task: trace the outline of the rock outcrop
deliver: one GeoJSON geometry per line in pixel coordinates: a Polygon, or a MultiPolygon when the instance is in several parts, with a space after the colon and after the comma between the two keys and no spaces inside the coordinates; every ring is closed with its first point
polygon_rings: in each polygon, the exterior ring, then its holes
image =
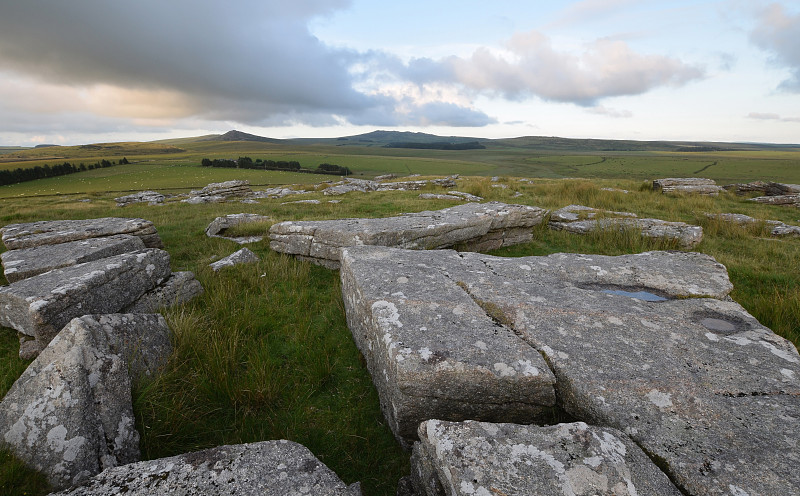
{"type": "Polygon", "coordinates": [[[257,255],[247,248],[243,248],[234,253],[209,265],[210,268],[216,272],[226,267],[230,267],[241,264],[252,263],[258,262],[260,260],[257,255]]]}
{"type": "Polygon", "coordinates": [[[10,250],[25,248],[30,248],[43,245],[59,244],[71,241],[110,236],[120,234],[128,234],[140,237],[147,248],[163,248],[163,244],[152,222],[137,218],[112,218],[98,219],[43,221],[19,224],[10,224],[0,228],[0,235],[5,246],[10,250]]]}
{"type": "Polygon", "coordinates": [[[611,229],[622,230],[630,229],[640,232],[642,236],[653,238],[675,241],[683,248],[689,249],[694,247],[702,241],[703,233],[702,227],[690,225],[682,222],[671,222],[658,219],[638,218],[634,213],[605,211],[579,205],[570,205],[552,213],[549,228],[556,230],[561,230],[577,234],[587,234],[594,231],[611,229]]]}
{"type": "Polygon", "coordinates": [[[749,199],[751,201],[758,203],[773,205],[777,205],[800,206],[800,194],[787,194],[789,195],[784,195],[762,196],[749,199]]]}
{"type": "Polygon", "coordinates": [[[443,494],[527,495],[548,496],[579,495],[641,495],[680,496],[680,492],[646,455],[626,434],[615,429],[594,427],[581,422],[542,427],[469,421],[458,423],[429,420],[419,426],[419,442],[415,443],[412,458],[412,480],[415,492],[421,496],[437,496],[443,494]]]}
{"type": "Polygon", "coordinates": [[[231,214],[215,218],[205,230],[206,235],[210,237],[217,237],[230,240],[242,244],[257,242],[262,240],[264,236],[229,237],[225,236],[225,232],[232,227],[242,224],[258,222],[267,222],[272,220],[269,216],[265,216],[257,214],[245,213],[231,214]]]}
{"type": "Polygon", "coordinates": [[[52,495],[57,496],[104,496],[112,494],[125,494],[131,496],[169,495],[244,496],[292,496],[297,495],[340,496],[361,496],[359,483],[348,486],[305,447],[291,441],[281,440],[237,445],[228,445],[161,459],[141,462],[109,469],[80,486],[52,495]]]}
{"type": "Polygon", "coordinates": [[[779,196],[800,194],[800,185],[773,182],[755,181],[754,182],[743,184],[732,184],[724,186],[725,189],[734,191],[735,193],[740,194],[755,192],[760,192],[767,196],[779,196]]]}
{"type": "Polygon", "coordinates": [[[121,311],[151,313],[162,307],[187,301],[202,292],[202,287],[191,272],[171,274],[169,254],[162,250],[145,246],[162,244],[152,223],[139,219],[104,218],[79,221],[47,221],[6,226],[2,229],[4,241],[10,250],[1,255],[6,277],[11,284],[0,288],[0,325],[17,329],[21,334],[20,357],[33,358],[70,319],[92,313],[112,313],[121,311]]]}
{"type": "Polygon", "coordinates": [[[762,223],[769,228],[771,237],[800,237],[800,226],[789,225],[777,220],[759,220],[743,214],[727,213],[721,213],[717,214],[705,214],[709,218],[742,226],[756,225],[762,223]]]}
{"type": "Polygon", "coordinates": [[[451,188],[456,186],[455,180],[458,176],[457,175],[443,178],[428,180],[397,181],[389,182],[348,178],[344,180],[332,184],[322,191],[324,195],[341,195],[353,192],[394,191],[409,191],[418,190],[430,184],[444,188],[451,188]]]}
{"type": "Polygon", "coordinates": [[[392,246],[410,249],[437,249],[455,246],[461,246],[467,249],[482,251],[530,241],[533,227],[542,223],[547,211],[536,207],[489,202],[484,204],[470,203],[436,211],[427,211],[380,219],[350,219],[319,221],[288,221],[273,225],[270,231],[270,247],[275,251],[295,255],[299,258],[332,268],[338,268],[341,248],[356,245],[371,245],[392,246]]]}
{"type": "Polygon", "coordinates": [[[34,356],[73,318],[92,313],[114,313],[133,303],[140,297],[163,282],[170,275],[169,256],[165,251],[156,249],[144,249],[51,271],[15,282],[0,289],[0,325],[12,328],[34,339],[25,343],[26,356],[34,356]]]}
{"type": "Polygon", "coordinates": [[[163,203],[166,197],[162,194],[155,191],[144,191],[133,194],[115,198],[118,207],[124,207],[131,204],[140,203],[147,203],[152,206],[163,203]]]}
{"type": "Polygon", "coordinates": [[[717,185],[714,180],[703,178],[664,178],[653,180],[653,190],[660,190],[664,193],[678,192],[692,194],[717,195],[724,189],[717,185]]]}
{"type": "Polygon", "coordinates": [[[211,203],[223,201],[233,197],[247,197],[253,194],[249,181],[245,180],[232,180],[219,183],[211,183],[200,190],[191,192],[191,197],[182,201],[190,204],[211,203]]]}
{"type": "MultiPolygon", "coordinates": [[[[439,382],[431,382],[409,407],[395,399],[403,394],[415,394],[424,379],[405,364],[426,361],[437,372],[468,375],[474,372],[454,357],[469,345],[489,353],[502,348],[509,334],[541,354],[555,379],[556,405],[577,420],[626,433],[662,469],[684,494],[798,494],[800,446],[800,356],[793,345],[763,326],[727,296],[732,288],[725,268],[707,255],[681,252],[653,252],[615,257],[571,254],[506,259],[473,253],[401,250],[374,246],[356,246],[343,249],[341,276],[347,318],[355,340],[366,359],[389,424],[407,443],[414,426],[397,425],[408,407],[445,420],[475,419],[508,422],[502,418],[485,419],[454,408],[446,416],[434,405],[450,391],[439,382]],[[458,333],[431,339],[445,343],[425,351],[406,344],[406,336],[434,336],[443,331],[477,308],[484,310],[469,317],[480,324],[487,317],[512,332],[498,330],[499,342],[488,336],[479,343],[457,323],[458,333]]],[[[512,379],[525,376],[519,359],[512,355],[486,366],[481,378],[491,378],[495,372],[512,379]]],[[[479,390],[476,384],[467,397],[476,402],[503,389],[479,390]]],[[[550,375],[531,360],[540,377],[550,375]]]]}
{"type": "Polygon", "coordinates": [[[12,250],[0,254],[6,279],[11,283],[56,269],[71,266],[112,256],[144,249],[145,245],[139,237],[128,234],[119,234],[105,237],[91,238],[57,244],[49,244],[12,250]]]}
{"type": "Polygon", "coordinates": [[[45,474],[54,487],[63,488],[82,481],[106,468],[139,460],[139,435],[135,428],[132,408],[131,389],[140,379],[156,372],[165,364],[171,350],[169,329],[161,315],[129,314],[87,315],[70,321],[31,364],[0,402],[0,444],[9,448],[29,466],[45,474]]]}

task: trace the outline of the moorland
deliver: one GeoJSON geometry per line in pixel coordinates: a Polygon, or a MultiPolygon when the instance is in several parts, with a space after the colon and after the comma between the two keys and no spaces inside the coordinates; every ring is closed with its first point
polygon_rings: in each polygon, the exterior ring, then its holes
{"type": "MultiPolygon", "coordinates": [[[[164,205],[115,207],[114,197],[150,189],[170,195],[231,179],[247,179],[256,190],[279,184],[315,184],[339,177],[295,172],[200,166],[203,158],[293,161],[310,170],[325,162],[348,168],[357,179],[383,174],[435,176],[459,174],[456,189],[492,200],[555,209],[572,203],[703,226],[705,238],[695,250],[711,255],[726,266],[735,288],[731,296],[764,324],[796,344],[800,344],[800,239],[771,239],[763,223],[743,228],[707,218],[706,213],[733,212],[800,225],[800,209],[756,204],[727,191],[715,197],[660,194],[649,186],[658,177],[708,177],[722,184],[761,180],[800,184],[800,146],[747,144],[614,141],[530,137],[502,140],[460,139],[412,133],[377,132],[348,138],[277,140],[233,132],[220,135],[142,143],[118,143],[36,148],[0,147],[0,171],[74,163],[79,172],[0,187],[0,225],[50,219],[78,219],[110,216],[146,218],[155,224],[172,259],[173,270],[193,270],[206,292],[190,303],[162,311],[174,333],[175,350],[164,373],[133,391],[134,407],[143,459],[152,459],[219,445],[270,439],[290,439],[303,444],[347,482],[361,481],[365,495],[394,494],[398,478],[408,473],[408,454],[401,450],[383,421],[369,375],[346,326],[338,273],[270,251],[267,240],[248,246],[262,258],[259,263],[212,272],[207,264],[239,249],[232,241],[204,236],[204,229],[216,216],[244,212],[268,215],[275,221],[389,216],[404,212],[440,209],[453,204],[442,200],[420,200],[418,190],[346,194],[340,203],[286,204],[284,199],[260,199],[257,204],[225,203],[194,205],[168,200],[164,205]],[[477,142],[484,148],[447,149],[439,145],[477,142]],[[87,167],[104,160],[115,163],[112,167],[87,167]]],[[[621,230],[578,236],[541,227],[535,230],[533,242],[492,252],[501,256],[544,255],[559,252],[620,254],[679,247],[621,230]]],[[[48,486],[6,452],[0,452],[0,494],[47,494],[48,486]]],[[[30,363],[19,359],[16,331],[0,328],[0,397],[30,363]]],[[[241,226],[239,234],[265,234],[271,222],[241,226]]],[[[302,198],[328,200],[320,192],[302,198]]]]}

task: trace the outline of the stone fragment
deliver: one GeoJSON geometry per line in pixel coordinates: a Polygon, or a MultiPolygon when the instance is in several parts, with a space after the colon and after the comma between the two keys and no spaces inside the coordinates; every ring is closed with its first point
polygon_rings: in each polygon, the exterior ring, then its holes
{"type": "Polygon", "coordinates": [[[289,202],[285,202],[281,203],[282,205],[291,204],[320,204],[321,202],[320,200],[314,199],[309,199],[307,200],[298,200],[289,202]]]}
{"type": "Polygon", "coordinates": [[[546,427],[467,421],[460,423],[429,420],[419,426],[419,442],[414,444],[411,479],[418,495],[437,496],[443,494],[484,495],[526,495],[549,496],[578,495],[666,495],[680,496],[680,492],[647,456],[626,434],[615,429],[589,426],[582,422],[555,425],[546,427]]]}
{"type": "Polygon", "coordinates": [[[291,188],[285,187],[277,187],[273,188],[269,188],[265,190],[261,191],[257,191],[253,192],[253,198],[282,198],[286,196],[292,195],[296,195],[312,193],[314,191],[296,190],[291,188]]]}
{"type": "Polygon", "coordinates": [[[542,418],[555,403],[554,378],[539,353],[516,336],[512,330],[503,325],[504,318],[498,315],[488,316],[486,310],[460,285],[465,284],[458,274],[446,272],[449,266],[459,266],[461,258],[454,252],[392,250],[380,248],[373,251],[351,246],[343,250],[341,272],[342,287],[348,323],[356,343],[364,357],[380,398],[381,408],[395,436],[403,446],[409,447],[417,435],[416,429],[421,421],[432,418],[452,420],[475,419],[504,422],[530,422],[542,418]]]}
{"type": "Polygon", "coordinates": [[[775,205],[781,205],[800,206],[800,194],[792,194],[788,195],[762,196],[749,199],[748,201],[751,201],[764,204],[775,205]]]}
{"type": "Polygon", "coordinates": [[[227,230],[234,226],[242,224],[258,222],[270,222],[272,217],[255,214],[243,213],[231,214],[215,218],[205,230],[206,235],[210,237],[217,237],[230,240],[242,244],[257,242],[262,240],[264,236],[254,236],[230,237],[224,235],[227,230]]]}
{"type": "Polygon", "coordinates": [[[9,448],[30,467],[45,474],[54,488],[64,488],[82,481],[106,468],[139,460],[139,435],[135,428],[132,408],[131,385],[154,373],[164,365],[171,351],[169,328],[161,315],[127,314],[88,315],[72,320],[37,357],[15,383],[0,403],[0,444],[9,448]]]}
{"type": "Polygon", "coordinates": [[[194,273],[187,271],[173,273],[162,283],[153,289],[145,293],[133,303],[123,308],[120,312],[127,313],[153,313],[165,308],[184,303],[202,294],[204,290],[201,284],[195,277],[194,273]]]}
{"type": "Polygon", "coordinates": [[[630,229],[639,231],[642,236],[676,241],[683,248],[693,248],[702,241],[703,232],[702,227],[690,225],[682,222],[671,222],[658,219],[646,219],[636,218],[636,214],[625,212],[611,212],[578,205],[570,205],[554,212],[548,225],[551,229],[564,231],[576,234],[587,234],[594,231],[616,229],[621,230],[630,229]],[[598,218],[598,213],[607,217],[598,218]]]}
{"type": "Polygon", "coordinates": [[[129,496],[171,495],[244,496],[294,496],[307,495],[330,496],[361,496],[359,483],[348,486],[305,447],[291,441],[281,440],[218,447],[171,457],[141,462],[109,469],[80,486],[64,491],[52,496],[104,496],[112,494],[125,494],[129,496]]]}
{"type": "Polygon", "coordinates": [[[727,190],[732,191],[738,194],[742,194],[752,192],[761,192],[766,194],[766,190],[768,186],[768,183],[761,181],[755,181],[750,183],[746,183],[730,184],[722,187],[727,190]]]}
{"type": "MultiPolygon", "coordinates": [[[[404,346],[400,332],[417,328],[415,322],[436,322],[438,314],[449,319],[453,312],[441,303],[442,296],[461,288],[483,310],[543,355],[555,378],[557,405],[579,421],[623,431],[658,464],[685,495],[800,494],[800,450],[800,355],[790,342],[776,335],[727,297],[732,287],[724,267],[705,254],[677,252],[652,252],[614,257],[596,255],[558,254],[542,257],[501,258],[473,253],[456,254],[448,251],[407,251],[375,246],[358,246],[345,249],[341,276],[348,321],[357,344],[366,339],[364,329],[376,329],[371,349],[358,344],[370,364],[372,354],[400,355],[404,346]],[[406,291],[403,285],[425,277],[426,293],[406,291]],[[401,311],[404,295],[414,311],[401,311]],[[387,302],[378,304],[368,313],[363,302],[387,302]],[[350,267],[360,267],[360,276],[350,267]]],[[[388,383],[401,390],[404,383],[393,380],[391,367],[369,369],[380,392],[388,383]]],[[[482,340],[490,349],[495,343],[482,340]]],[[[436,391],[435,383],[426,390],[436,391]]]]}
{"type": "Polygon", "coordinates": [[[225,267],[230,267],[241,264],[258,262],[260,260],[257,255],[247,248],[242,248],[236,252],[209,265],[215,272],[225,267]]]}
{"type": "Polygon", "coordinates": [[[0,287],[0,325],[13,328],[34,338],[39,351],[73,318],[94,313],[113,313],[130,304],[165,280],[170,274],[169,255],[164,251],[156,249],[145,249],[54,270],[0,287]]]}
{"type": "Polygon", "coordinates": [[[789,225],[782,223],[774,226],[771,231],[771,236],[776,237],[800,237],[800,226],[789,225]]]}
{"type": "Polygon", "coordinates": [[[542,222],[547,211],[536,207],[490,202],[485,204],[469,203],[436,211],[427,211],[380,219],[348,219],[321,221],[288,221],[273,225],[270,231],[270,248],[279,252],[296,255],[302,259],[332,268],[338,268],[341,247],[364,244],[369,245],[395,246],[410,249],[437,249],[454,246],[459,246],[471,250],[482,251],[530,241],[532,237],[532,228],[542,222]]]}
{"type": "Polygon", "coordinates": [[[42,221],[22,224],[10,224],[0,228],[1,240],[9,250],[61,243],[85,239],[103,237],[119,234],[129,234],[140,237],[147,248],[162,248],[163,245],[152,222],[137,218],[109,218],[78,220],[42,221]]]}
{"type": "Polygon", "coordinates": [[[766,195],[772,196],[800,194],[800,185],[796,184],[791,184],[772,182],[768,182],[765,191],[766,195]]]}
{"type": "Polygon", "coordinates": [[[393,179],[397,177],[395,174],[391,173],[390,174],[380,175],[373,178],[373,181],[379,182],[382,181],[393,179]]]}
{"type": "Polygon", "coordinates": [[[432,200],[446,200],[459,201],[463,201],[463,197],[447,194],[441,194],[423,193],[419,195],[419,199],[432,200]]]}
{"type": "Polygon", "coordinates": [[[118,207],[124,207],[131,204],[140,203],[147,203],[151,206],[164,203],[165,195],[159,193],[154,191],[144,191],[133,194],[115,198],[118,207]]]}
{"type": "Polygon", "coordinates": [[[759,220],[743,214],[727,213],[720,213],[718,214],[705,214],[709,218],[731,223],[742,226],[756,225],[762,223],[769,227],[771,236],[776,237],[800,237],[800,226],[789,225],[777,220],[759,220]]]}
{"type": "Polygon", "coordinates": [[[660,190],[664,193],[677,192],[693,194],[717,195],[724,189],[717,185],[714,180],[703,178],[664,178],[653,180],[653,190],[660,190]]]}
{"type": "Polygon", "coordinates": [[[0,254],[6,279],[11,283],[55,269],[74,265],[124,253],[140,250],[146,248],[140,237],[128,234],[120,234],[105,237],[84,239],[57,244],[50,244],[12,250],[0,254]]]}
{"type": "Polygon", "coordinates": [[[604,187],[599,189],[602,191],[613,192],[627,194],[631,192],[628,190],[617,188],[604,187]]]}

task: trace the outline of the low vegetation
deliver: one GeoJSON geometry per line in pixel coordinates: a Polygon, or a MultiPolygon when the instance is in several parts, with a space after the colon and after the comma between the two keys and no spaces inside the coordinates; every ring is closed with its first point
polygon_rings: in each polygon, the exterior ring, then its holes
{"type": "MultiPolygon", "coordinates": [[[[361,481],[365,495],[393,495],[399,478],[409,472],[408,454],[400,449],[382,418],[375,389],[347,328],[337,273],[269,250],[268,239],[248,246],[262,258],[259,263],[212,272],[207,264],[239,249],[232,241],[205,237],[204,229],[216,216],[244,212],[270,216],[274,221],[352,217],[382,217],[406,212],[444,208],[454,204],[440,200],[420,200],[417,192],[349,193],[336,204],[281,204],[294,199],[330,199],[319,192],[281,200],[263,200],[251,205],[236,203],[189,205],[169,200],[162,206],[133,205],[122,209],[115,207],[113,191],[174,188],[179,191],[226,179],[250,179],[254,184],[310,182],[309,175],[143,162],[86,172],[82,183],[69,176],[0,187],[0,225],[46,219],[74,219],[110,216],[141,217],[154,222],[172,258],[172,270],[193,270],[206,289],[204,295],[181,307],[163,311],[174,333],[175,350],[164,373],[132,393],[143,458],[152,459],[219,445],[271,439],[290,439],[305,445],[347,483],[361,481]]],[[[732,296],[765,325],[800,345],[800,239],[771,240],[762,227],[742,228],[706,218],[705,213],[733,212],[798,224],[798,209],[753,204],[726,192],[715,198],[659,194],[637,179],[537,179],[525,182],[506,177],[494,182],[484,177],[461,177],[456,188],[492,200],[533,205],[553,209],[573,203],[704,226],[706,237],[696,250],[709,254],[726,265],[735,288],[732,296]],[[601,187],[623,188],[630,192],[606,191],[601,187]]],[[[613,230],[580,236],[537,227],[533,242],[499,250],[493,254],[505,256],[545,255],[557,252],[619,254],[677,247],[624,231],[613,230]]],[[[0,452],[0,491],[4,494],[45,494],[47,487],[28,475],[9,454],[0,452]]],[[[4,394],[28,364],[17,357],[17,333],[0,329],[0,395],[4,394]]],[[[265,234],[268,223],[242,228],[236,234],[265,234]]],[[[373,166],[382,172],[396,167],[373,166]]],[[[746,180],[765,178],[753,173],[746,180]]],[[[247,146],[273,146],[262,142],[247,146]]]]}

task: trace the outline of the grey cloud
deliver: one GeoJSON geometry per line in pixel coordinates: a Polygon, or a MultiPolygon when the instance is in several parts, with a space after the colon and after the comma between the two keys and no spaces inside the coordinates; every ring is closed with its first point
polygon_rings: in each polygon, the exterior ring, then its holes
{"type": "Polygon", "coordinates": [[[782,117],[781,115],[774,113],[768,113],[752,112],[747,115],[748,118],[758,120],[771,120],[785,122],[800,122],[800,117],[782,117]]]}
{"type": "Polygon", "coordinates": [[[774,3],[762,11],[757,27],[751,32],[751,40],[759,47],[771,53],[776,63],[789,69],[791,73],[791,77],[783,81],[780,85],[780,89],[792,92],[800,92],[800,14],[791,15],[781,4],[774,3]]]}

